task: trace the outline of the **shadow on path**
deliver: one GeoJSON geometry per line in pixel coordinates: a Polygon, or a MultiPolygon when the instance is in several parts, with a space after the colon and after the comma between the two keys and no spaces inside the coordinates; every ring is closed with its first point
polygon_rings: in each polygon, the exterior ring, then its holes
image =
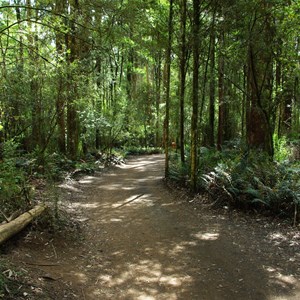
{"type": "MultiPolygon", "coordinates": [[[[163,184],[163,157],[155,155],[136,158],[101,177],[87,177],[79,182],[84,196],[73,200],[73,207],[84,209],[89,218],[89,232],[82,255],[89,261],[88,265],[82,264],[71,272],[84,287],[85,299],[240,299],[300,299],[299,281],[286,270],[277,265],[272,265],[272,259],[261,253],[260,249],[249,249],[251,241],[244,236],[248,233],[247,229],[229,223],[228,219],[210,213],[199,218],[176,199],[176,194],[169,191],[163,184]]],[[[262,238],[257,231],[257,238],[262,238]]]]}

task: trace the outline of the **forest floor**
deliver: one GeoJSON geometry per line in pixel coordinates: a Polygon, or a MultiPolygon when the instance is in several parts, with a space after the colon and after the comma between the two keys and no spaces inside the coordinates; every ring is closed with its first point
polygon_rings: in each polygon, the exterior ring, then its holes
{"type": "MultiPolygon", "coordinates": [[[[80,230],[68,233],[64,232],[52,235],[45,231],[28,231],[7,245],[1,257],[20,267],[24,281],[19,283],[20,294],[12,299],[138,299],[142,300],[161,299],[198,299],[208,300],[221,299],[259,299],[300,299],[300,231],[279,221],[233,211],[223,208],[218,211],[211,209],[206,201],[200,197],[192,198],[182,191],[168,188],[163,179],[164,159],[161,155],[130,158],[125,164],[113,168],[103,174],[82,177],[78,180],[66,182],[60,186],[64,206],[80,226],[80,230]]],[[[11,271],[10,277],[18,276],[11,271]]]]}

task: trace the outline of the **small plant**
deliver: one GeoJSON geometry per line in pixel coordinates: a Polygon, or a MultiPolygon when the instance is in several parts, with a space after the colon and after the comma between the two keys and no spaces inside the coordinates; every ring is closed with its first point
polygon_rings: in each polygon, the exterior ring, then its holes
{"type": "Polygon", "coordinates": [[[291,155],[291,150],[287,142],[287,140],[285,136],[280,138],[276,135],[275,134],[273,138],[274,142],[274,159],[279,162],[284,162],[282,161],[288,160],[291,155]]]}
{"type": "Polygon", "coordinates": [[[184,163],[184,165],[180,160],[180,158],[178,153],[173,153],[170,158],[170,162],[169,177],[172,181],[176,182],[178,185],[183,186],[188,186],[189,178],[189,168],[190,168],[188,163],[184,163]]]}
{"type": "Polygon", "coordinates": [[[19,288],[23,287],[18,283],[20,276],[22,276],[22,272],[18,271],[15,270],[15,268],[5,261],[1,259],[0,260],[0,299],[14,299],[21,294],[21,289],[19,288]]]}
{"type": "Polygon", "coordinates": [[[6,279],[4,275],[1,273],[3,272],[1,266],[0,268],[0,299],[4,299],[5,293],[6,283],[6,279]]]}

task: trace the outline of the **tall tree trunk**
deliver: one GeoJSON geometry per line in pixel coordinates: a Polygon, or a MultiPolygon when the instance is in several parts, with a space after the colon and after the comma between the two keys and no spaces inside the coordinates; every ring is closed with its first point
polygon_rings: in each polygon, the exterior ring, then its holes
{"type": "MultiPolygon", "coordinates": [[[[96,81],[97,87],[100,93],[101,87],[101,79],[102,65],[102,61],[100,57],[98,57],[97,60],[96,64],[96,68],[98,76],[96,81]]],[[[101,146],[101,134],[99,125],[97,124],[95,131],[95,146],[96,150],[99,150],[101,146]]],[[[100,116],[102,112],[103,108],[103,102],[101,98],[99,97],[100,98],[96,100],[94,105],[94,109],[98,114],[100,116]]]]}
{"type": "MultiPolygon", "coordinates": [[[[24,49],[23,40],[23,36],[21,33],[19,39],[20,40],[19,51],[19,63],[18,65],[20,69],[20,71],[23,71],[24,67],[24,49]]],[[[18,5],[21,5],[20,0],[15,0],[16,7],[15,9],[16,11],[16,15],[20,32],[22,31],[21,24],[22,23],[21,10],[19,6],[18,5]]]]}
{"type": "Polygon", "coordinates": [[[281,69],[281,62],[278,62],[276,68],[276,86],[280,87],[276,90],[281,90],[281,86],[283,92],[279,93],[277,101],[279,102],[279,119],[278,130],[279,136],[289,136],[291,132],[292,128],[292,112],[294,93],[294,83],[285,73],[283,76],[281,69]]]}
{"type": "Polygon", "coordinates": [[[241,135],[243,143],[247,142],[246,141],[246,134],[247,114],[248,111],[247,106],[248,103],[247,98],[247,65],[244,65],[243,68],[243,90],[242,107],[242,111],[241,130],[241,135]]]}
{"type": "MultiPolygon", "coordinates": [[[[36,28],[33,28],[32,19],[33,19],[31,5],[31,0],[26,0],[27,10],[27,15],[29,31],[28,36],[29,45],[31,45],[29,52],[29,58],[31,62],[30,77],[30,87],[32,106],[32,117],[31,148],[32,150],[36,148],[42,149],[44,140],[42,127],[42,105],[40,91],[40,87],[38,79],[37,68],[33,67],[38,64],[39,60],[37,55],[38,51],[38,38],[36,28]]],[[[36,20],[38,16],[38,11],[36,11],[36,20]]]]}
{"type": "MultiPolygon", "coordinates": [[[[18,6],[16,6],[15,11],[16,9],[16,15],[18,23],[18,28],[20,33],[19,38],[20,41],[19,46],[19,54],[17,67],[18,69],[18,74],[20,82],[23,82],[24,78],[23,79],[24,73],[24,56],[23,35],[23,28],[21,12],[21,8],[18,6]]],[[[19,97],[16,92],[16,94],[12,104],[13,110],[12,124],[10,125],[12,132],[13,136],[18,133],[18,128],[19,128],[21,124],[20,125],[21,120],[17,121],[15,120],[15,116],[20,116],[22,110],[20,106],[19,97]]],[[[5,73],[6,71],[5,58],[3,61],[3,67],[5,73]]],[[[19,0],[14,2],[16,5],[21,5],[19,0]]]]}
{"type": "MultiPolygon", "coordinates": [[[[65,154],[66,152],[66,145],[65,134],[66,136],[65,127],[65,109],[64,88],[65,84],[63,75],[59,73],[58,78],[57,86],[56,109],[56,119],[58,130],[58,136],[57,140],[59,152],[65,154]]],[[[60,32],[56,32],[56,49],[60,64],[62,64],[61,67],[62,69],[64,65],[63,57],[64,53],[63,45],[65,40],[64,34],[60,32]]],[[[65,14],[66,4],[65,0],[56,0],[55,7],[55,13],[60,14],[65,14]]]]}
{"type": "MultiPolygon", "coordinates": [[[[130,117],[131,113],[130,113],[133,103],[133,91],[134,71],[134,50],[131,46],[128,52],[127,57],[128,63],[127,61],[126,79],[127,77],[126,86],[127,101],[126,104],[126,111],[124,119],[125,128],[128,132],[130,130],[129,126],[130,122],[130,117]]],[[[132,30],[133,30],[130,26],[130,30],[129,37],[132,38],[132,30]]]]}
{"type": "Polygon", "coordinates": [[[248,58],[250,98],[250,104],[251,104],[248,123],[247,124],[247,140],[249,148],[260,149],[267,153],[271,157],[273,157],[274,151],[273,146],[271,117],[272,97],[273,73],[273,51],[272,47],[273,41],[273,37],[271,9],[271,5],[265,0],[262,4],[259,11],[255,11],[257,16],[250,31],[250,36],[248,58]]]}
{"type": "Polygon", "coordinates": [[[168,44],[166,52],[166,69],[165,90],[166,112],[164,125],[165,137],[164,144],[165,142],[165,177],[167,178],[169,174],[169,130],[170,108],[170,88],[171,66],[171,56],[173,25],[173,0],[170,0],[169,9],[168,35],[168,44]]]}
{"type": "Polygon", "coordinates": [[[156,147],[162,146],[161,143],[160,124],[160,112],[161,92],[161,79],[162,75],[161,68],[162,62],[161,51],[159,51],[159,52],[156,59],[155,72],[155,100],[156,119],[155,132],[155,143],[156,147]]]}
{"type": "Polygon", "coordinates": [[[198,158],[197,154],[198,148],[198,124],[199,90],[199,42],[200,20],[200,0],[193,0],[193,75],[192,98],[192,108],[191,131],[191,171],[190,169],[191,188],[196,191],[197,182],[197,178],[198,158]]]}
{"type": "Polygon", "coordinates": [[[180,154],[181,162],[184,163],[185,161],[185,137],[184,133],[185,113],[184,111],[185,97],[186,71],[187,57],[186,34],[187,11],[187,0],[181,0],[180,4],[181,6],[181,33],[180,66],[180,96],[179,94],[180,100],[180,135],[179,133],[180,139],[180,154]]]}
{"type": "Polygon", "coordinates": [[[208,136],[209,146],[213,147],[215,144],[214,125],[215,127],[215,25],[216,5],[214,2],[214,7],[213,18],[211,26],[210,39],[211,46],[210,47],[210,86],[209,107],[209,125],[208,136]]]}
{"type": "Polygon", "coordinates": [[[293,109],[293,119],[294,117],[293,124],[293,134],[297,134],[296,135],[299,140],[300,136],[299,134],[300,128],[300,112],[299,114],[300,108],[300,90],[299,77],[296,76],[294,82],[294,97],[295,101],[293,109]]]}
{"type": "Polygon", "coordinates": [[[222,23],[221,28],[220,37],[219,42],[220,44],[218,68],[218,102],[219,100],[218,109],[219,107],[218,116],[218,131],[217,144],[217,148],[220,152],[222,150],[222,146],[227,138],[228,136],[228,131],[230,130],[230,126],[228,118],[228,104],[226,99],[225,90],[225,84],[224,80],[225,72],[225,60],[224,56],[223,51],[225,47],[225,39],[224,26],[222,23]]]}
{"type": "MultiPolygon", "coordinates": [[[[69,97],[67,103],[67,149],[69,157],[73,159],[76,159],[78,155],[79,139],[79,122],[77,112],[77,107],[76,100],[78,97],[78,87],[76,82],[73,77],[74,71],[68,74],[68,79],[69,97]]],[[[75,21],[78,16],[79,12],[79,5],[78,0],[71,0],[70,3],[70,32],[72,33],[67,36],[67,46],[70,52],[68,56],[69,69],[72,69],[74,63],[79,57],[78,41],[76,37],[77,33],[75,21]]]]}

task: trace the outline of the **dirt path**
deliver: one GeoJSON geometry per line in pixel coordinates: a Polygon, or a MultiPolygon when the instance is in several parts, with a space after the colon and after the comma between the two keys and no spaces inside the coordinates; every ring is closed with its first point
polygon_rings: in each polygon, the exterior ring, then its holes
{"type": "Polygon", "coordinates": [[[162,299],[209,299],[239,299],[300,299],[299,240],[299,232],[286,230],[260,220],[250,222],[242,217],[234,217],[230,214],[217,215],[212,211],[204,210],[193,204],[189,204],[167,188],[162,180],[163,172],[163,156],[156,155],[135,158],[103,175],[86,177],[77,182],[62,186],[68,193],[73,209],[80,213],[83,223],[87,224],[82,240],[75,243],[44,239],[28,236],[11,255],[14,260],[24,264],[24,268],[37,270],[37,279],[32,288],[33,292],[23,299],[137,299],[141,300],[162,299]],[[39,289],[40,296],[35,298],[39,289]]]}

